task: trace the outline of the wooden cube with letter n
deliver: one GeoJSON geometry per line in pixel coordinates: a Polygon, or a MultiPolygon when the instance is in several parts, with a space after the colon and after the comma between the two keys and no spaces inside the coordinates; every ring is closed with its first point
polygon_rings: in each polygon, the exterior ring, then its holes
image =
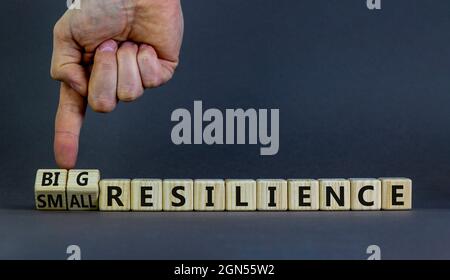
{"type": "Polygon", "coordinates": [[[351,195],[350,197],[351,190],[350,185],[350,181],[345,179],[319,179],[320,197],[320,210],[329,210],[333,211],[340,210],[350,210],[351,206],[351,195]]]}
{"type": "Polygon", "coordinates": [[[224,180],[220,179],[198,179],[194,181],[194,209],[197,211],[225,211],[225,184],[224,180]]]}
{"type": "Polygon", "coordinates": [[[412,208],[412,183],[411,179],[405,178],[380,178],[382,186],[382,210],[407,210],[412,208]]]}
{"type": "Polygon", "coordinates": [[[131,211],[162,211],[162,179],[133,179],[131,182],[131,211]]]}
{"type": "Polygon", "coordinates": [[[256,180],[251,180],[229,179],[225,181],[226,185],[226,210],[231,211],[256,211],[256,180]]]}
{"type": "Polygon", "coordinates": [[[66,192],[67,174],[67,170],[61,169],[39,169],[36,174],[35,183],[35,192],[36,208],[40,210],[66,210],[66,192]]]}
{"type": "Polygon", "coordinates": [[[297,210],[308,211],[319,210],[319,205],[320,201],[319,196],[319,184],[318,180],[312,179],[289,179],[288,182],[289,210],[297,210]]]}
{"type": "Polygon", "coordinates": [[[287,181],[282,179],[259,179],[256,181],[257,187],[257,210],[264,211],[283,211],[287,210],[287,181]]]}
{"type": "Polygon", "coordinates": [[[130,179],[104,179],[100,181],[100,186],[99,209],[102,211],[130,211],[130,179]]]}
{"type": "Polygon", "coordinates": [[[351,188],[351,210],[381,210],[381,180],[371,178],[369,179],[351,178],[350,180],[351,188]]]}
{"type": "Polygon", "coordinates": [[[193,194],[193,180],[189,179],[167,179],[163,181],[163,211],[192,211],[194,199],[193,194]]]}
{"type": "Polygon", "coordinates": [[[97,210],[98,208],[99,185],[100,177],[100,170],[69,170],[68,176],[67,187],[67,198],[68,210],[97,210]]]}

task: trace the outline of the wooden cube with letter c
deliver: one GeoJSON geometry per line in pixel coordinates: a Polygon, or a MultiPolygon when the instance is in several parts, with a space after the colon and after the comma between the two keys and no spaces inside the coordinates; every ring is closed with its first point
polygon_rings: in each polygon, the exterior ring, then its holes
{"type": "Polygon", "coordinates": [[[36,208],[40,210],[67,210],[66,199],[66,192],[67,174],[67,170],[63,169],[39,169],[36,174],[35,185],[35,196],[36,208]]]}
{"type": "Polygon", "coordinates": [[[381,210],[381,181],[377,179],[369,178],[370,179],[354,178],[350,179],[351,191],[351,210],[381,210]]]}
{"type": "Polygon", "coordinates": [[[67,198],[68,210],[76,210],[80,211],[87,210],[97,210],[98,208],[99,187],[100,175],[100,171],[95,169],[81,170],[74,170],[69,170],[68,176],[67,187],[67,198]]]}
{"type": "Polygon", "coordinates": [[[130,211],[130,179],[102,179],[99,184],[100,186],[99,207],[100,211],[130,211]]]}

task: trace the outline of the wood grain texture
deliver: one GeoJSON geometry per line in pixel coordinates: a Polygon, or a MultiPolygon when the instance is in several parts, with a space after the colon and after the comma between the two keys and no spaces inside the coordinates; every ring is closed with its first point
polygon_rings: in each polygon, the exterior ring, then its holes
{"type": "Polygon", "coordinates": [[[259,179],[256,181],[257,189],[257,210],[264,211],[286,211],[288,206],[288,200],[287,181],[283,179],[259,179]]]}
{"type": "Polygon", "coordinates": [[[256,211],[256,181],[248,179],[229,179],[225,180],[226,190],[226,210],[231,211],[256,211]]]}
{"type": "Polygon", "coordinates": [[[330,211],[334,211],[351,210],[351,194],[350,181],[345,179],[319,179],[320,197],[320,210],[330,211]]]}
{"type": "Polygon", "coordinates": [[[319,185],[319,181],[314,179],[288,179],[288,194],[289,198],[288,209],[295,211],[312,211],[319,210],[320,205],[319,185]]]}
{"type": "Polygon", "coordinates": [[[163,207],[162,179],[133,179],[131,182],[131,211],[162,211],[163,207]]]}
{"type": "Polygon", "coordinates": [[[69,170],[67,184],[67,198],[68,210],[83,211],[98,210],[99,188],[100,175],[100,171],[96,169],[77,170],[73,169],[74,170],[69,170]]]}
{"type": "Polygon", "coordinates": [[[382,186],[382,210],[405,210],[412,209],[412,180],[407,178],[380,178],[382,186]]]}
{"type": "Polygon", "coordinates": [[[362,178],[350,178],[351,192],[351,210],[381,210],[381,181],[377,179],[371,178],[364,179],[362,178]]]}
{"type": "Polygon", "coordinates": [[[130,211],[130,192],[131,179],[104,179],[100,180],[99,187],[100,185],[99,206],[99,211],[130,211]]]}
{"type": "Polygon", "coordinates": [[[194,202],[193,191],[193,180],[189,179],[167,179],[163,181],[163,211],[192,211],[194,202]]]}
{"type": "Polygon", "coordinates": [[[67,210],[66,197],[67,170],[63,169],[39,169],[36,173],[35,183],[34,187],[35,193],[35,197],[36,209],[43,210],[67,210]]]}
{"type": "Polygon", "coordinates": [[[221,179],[198,179],[194,181],[194,210],[199,211],[225,211],[225,181],[221,179]]]}

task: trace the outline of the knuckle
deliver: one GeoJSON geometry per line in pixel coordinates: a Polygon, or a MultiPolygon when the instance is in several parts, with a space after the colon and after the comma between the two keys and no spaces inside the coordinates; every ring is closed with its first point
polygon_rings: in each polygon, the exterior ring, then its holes
{"type": "Polygon", "coordinates": [[[126,102],[129,102],[134,101],[140,97],[142,95],[143,91],[142,89],[139,89],[135,87],[119,87],[117,93],[119,100],[126,102]]]}
{"type": "Polygon", "coordinates": [[[89,103],[93,111],[100,113],[107,113],[111,112],[115,109],[116,105],[116,102],[101,98],[96,98],[98,99],[91,99],[91,102],[89,103]]]}

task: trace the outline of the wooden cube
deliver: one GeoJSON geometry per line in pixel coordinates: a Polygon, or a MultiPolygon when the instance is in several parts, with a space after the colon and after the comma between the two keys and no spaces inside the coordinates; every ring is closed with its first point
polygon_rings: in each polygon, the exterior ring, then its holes
{"type": "Polygon", "coordinates": [[[36,174],[35,183],[35,197],[36,209],[43,210],[67,210],[66,198],[67,170],[63,169],[39,169],[36,174]]]}
{"type": "Polygon", "coordinates": [[[257,210],[266,211],[283,211],[287,210],[287,181],[282,179],[259,179],[256,181],[257,189],[257,210]]]}
{"type": "Polygon", "coordinates": [[[289,179],[288,184],[289,210],[300,211],[308,211],[319,210],[320,197],[319,194],[319,184],[318,180],[312,179],[289,179]]]}
{"type": "Polygon", "coordinates": [[[130,184],[131,180],[127,179],[104,179],[99,182],[100,187],[99,206],[100,211],[130,211],[130,184]]]}
{"type": "Polygon", "coordinates": [[[382,186],[382,210],[407,210],[412,208],[412,183],[411,179],[405,178],[380,178],[382,186]]]}
{"type": "Polygon", "coordinates": [[[351,206],[351,195],[350,197],[351,190],[350,185],[350,181],[345,179],[319,179],[320,197],[320,210],[329,210],[333,211],[344,210],[350,210],[351,206]]]}
{"type": "Polygon", "coordinates": [[[193,194],[193,180],[189,179],[168,179],[163,181],[163,211],[193,211],[193,204],[194,199],[193,194]]]}
{"type": "Polygon", "coordinates": [[[224,180],[220,179],[199,179],[194,181],[194,210],[199,211],[225,211],[225,184],[224,180]]]}
{"type": "Polygon", "coordinates": [[[231,211],[256,211],[256,180],[251,180],[229,179],[225,180],[226,188],[226,210],[231,211]]]}
{"type": "Polygon", "coordinates": [[[163,198],[162,187],[162,179],[133,179],[131,182],[131,211],[162,211],[163,198]]]}
{"type": "Polygon", "coordinates": [[[98,208],[99,191],[100,171],[91,169],[92,170],[77,170],[69,170],[68,176],[67,187],[67,198],[68,210],[97,210],[98,208]]]}
{"type": "Polygon", "coordinates": [[[351,210],[381,210],[381,181],[377,179],[369,178],[370,179],[355,178],[350,179],[351,191],[351,210]]]}

